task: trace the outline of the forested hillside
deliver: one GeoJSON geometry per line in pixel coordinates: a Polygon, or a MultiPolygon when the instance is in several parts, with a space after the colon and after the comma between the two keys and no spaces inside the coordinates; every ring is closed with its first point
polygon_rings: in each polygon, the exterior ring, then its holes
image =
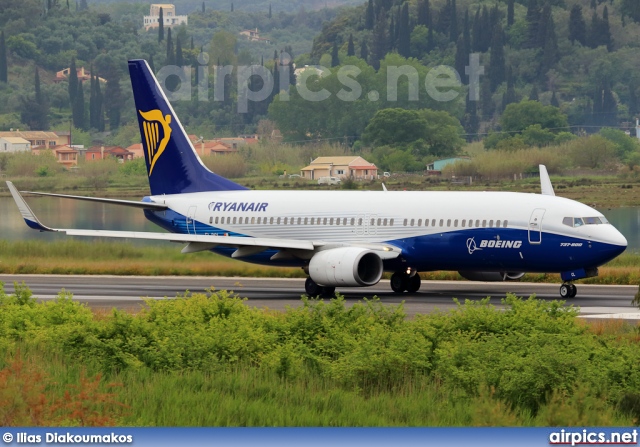
{"type": "MultiPolygon", "coordinates": [[[[126,59],[147,58],[157,72],[166,65],[192,66],[192,86],[198,85],[197,68],[207,64],[209,87],[204,100],[197,87],[173,104],[188,132],[207,137],[280,130],[287,141],[341,141],[356,150],[372,147],[372,158],[383,167],[410,170],[422,169],[427,159],[459,153],[465,141],[483,139],[486,148],[518,149],[564,143],[578,135],[597,132],[604,127],[624,129],[632,126],[638,113],[640,74],[640,3],[635,0],[502,0],[495,2],[472,0],[368,0],[357,6],[314,11],[289,3],[291,13],[282,12],[283,2],[252,2],[235,1],[216,11],[214,2],[176,1],[179,14],[189,14],[189,25],[165,30],[144,30],[141,23],[150,3],[69,0],[30,0],[4,0],[0,16],[0,129],[68,127],[70,119],[79,131],[74,133],[80,141],[127,145],[139,140],[127,74],[126,59]],[[277,87],[258,102],[249,101],[243,112],[237,66],[264,65],[277,87]],[[87,68],[107,82],[52,82],[55,72],[73,64],[87,68]],[[483,70],[477,101],[470,98],[466,68],[471,54],[478,54],[483,70]],[[216,68],[227,64],[237,68],[224,80],[224,97],[213,98],[216,68]],[[442,89],[430,88],[434,78],[453,78],[456,70],[463,84],[449,87],[450,97],[443,100],[442,89]],[[264,40],[251,42],[239,34],[241,30],[258,28],[264,40]],[[323,73],[310,69],[296,79],[294,67],[318,64],[325,67],[323,73]],[[401,66],[412,74],[394,77],[389,73],[401,66]],[[208,53],[208,63],[197,59],[201,51],[208,53]]],[[[255,75],[246,82],[250,91],[260,91],[265,83],[255,75]]],[[[176,90],[178,82],[173,78],[166,86],[176,90]]]]}
{"type": "MultiPolygon", "coordinates": [[[[271,4],[272,12],[280,12],[291,13],[296,12],[302,8],[309,10],[316,10],[348,5],[357,5],[361,3],[361,0],[204,0],[173,0],[172,3],[176,5],[178,13],[184,14],[201,8],[203,3],[206,9],[214,9],[218,10],[229,11],[232,3],[235,11],[244,11],[253,12],[266,11],[271,4]]],[[[88,0],[93,4],[111,4],[120,2],[122,0],[88,0]]],[[[150,2],[146,0],[134,0],[129,3],[138,4],[143,4],[147,7],[150,2]]]]}

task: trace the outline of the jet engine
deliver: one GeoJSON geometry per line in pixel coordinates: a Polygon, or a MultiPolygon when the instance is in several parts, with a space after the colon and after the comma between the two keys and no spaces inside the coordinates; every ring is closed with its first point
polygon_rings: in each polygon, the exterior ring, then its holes
{"type": "Polygon", "coordinates": [[[525,272],[487,272],[465,271],[459,271],[458,273],[464,278],[471,281],[497,282],[502,281],[509,281],[518,280],[524,276],[525,272]]]}
{"type": "Polygon", "coordinates": [[[323,286],[343,286],[347,287],[360,286],[369,286],[377,284],[380,280],[383,272],[383,264],[381,258],[374,252],[365,248],[353,247],[343,247],[318,252],[311,259],[309,265],[309,274],[312,280],[323,286]]]}

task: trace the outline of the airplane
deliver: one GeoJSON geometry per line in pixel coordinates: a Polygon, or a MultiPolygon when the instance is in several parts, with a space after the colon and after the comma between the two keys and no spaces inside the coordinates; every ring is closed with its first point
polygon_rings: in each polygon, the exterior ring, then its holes
{"type": "Polygon", "coordinates": [[[144,210],[145,217],[170,233],[160,233],[49,228],[39,221],[11,181],[7,184],[27,225],[35,230],[62,232],[72,236],[91,236],[171,241],[184,243],[183,253],[210,251],[251,263],[302,268],[307,275],[304,291],[310,296],[332,296],[336,287],[362,287],[378,284],[384,272],[392,273],[390,284],[394,293],[417,292],[421,285],[420,272],[443,270],[458,271],[464,278],[474,281],[504,281],[520,279],[527,272],[560,273],[563,282],[559,291],[562,298],[575,298],[577,291],[574,281],[598,275],[598,267],[613,259],[627,248],[627,240],[600,212],[579,202],[556,196],[546,168],[540,164],[541,194],[507,192],[395,191],[254,191],[210,171],[201,161],[167,98],[145,60],[130,60],[129,68],[146,163],[151,195],[135,201],[44,193],[29,193],[134,207],[144,210]]]}

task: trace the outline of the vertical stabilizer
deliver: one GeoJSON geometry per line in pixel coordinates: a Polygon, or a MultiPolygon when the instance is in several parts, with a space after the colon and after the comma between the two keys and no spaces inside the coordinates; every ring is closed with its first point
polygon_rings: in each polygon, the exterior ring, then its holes
{"type": "Polygon", "coordinates": [[[548,173],[545,165],[539,165],[540,176],[541,186],[541,192],[543,195],[556,196],[548,173]]]}
{"type": "Polygon", "coordinates": [[[135,103],[152,195],[174,194],[209,191],[241,190],[246,188],[211,172],[200,160],[179,120],[156,79],[145,60],[130,60],[129,68],[135,103]]]}

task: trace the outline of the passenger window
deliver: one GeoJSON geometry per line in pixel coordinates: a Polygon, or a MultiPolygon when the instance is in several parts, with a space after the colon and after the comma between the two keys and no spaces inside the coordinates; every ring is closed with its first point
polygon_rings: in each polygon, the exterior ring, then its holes
{"type": "Polygon", "coordinates": [[[509,221],[505,220],[503,222],[503,228],[507,228],[508,224],[508,222],[509,221]]]}
{"type": "Polygon", "coordinates": [[[335,218],[330,218],[329,224],[332,225],[333,225],[334,219],[335,218]]]}
{"type": "Polygon", "coordinates": [[[388,219],[386,217],[383,221],[383,226],[387,226],[388,219]]]}
{"type": "Polygon", "coordinates": [[[436,225],[436,219],[432,219],[431,224],[431,226],[435,227],[436,225]]]}
{"type": "Polygon", "coordinates": [[[358,220],[358,224],[360,227],[363,223],[363,220],[364,219],[360,218],[358,220]]]}
{"type": "Polygon", "coordinates": [[[454,227],[458,227],[458,220],[456,220],[458,219],[454,220],[454,227]]]}
{"type": "Polygon", "coordinates": [[[277,219],[277,225],[280,225],[281,221],[281,219],[279,216],[277,219]]]}
{"type": "Polygon", "coordinates": [[[394,224],[394,219],[390,219],[390,224],[388,225],[393,226],[394,224]]]}
{"type": "Polygon", "coordinates": [[[328,218],[325,217],[323,221],[323,225],[327,225],[328,218]]]}
{"type": "Polygon", "coordinates": [[[215,224],[218,224],[219,222],[219,217],[216,217],[215,220],[215,224]]]}
{"type": "Polygon", "coordinates": [[[261,217],[258,217],[257,220],[257,224],[261,224],[261,217]]]}
{"type": "Polygon", "coordinates": [[[489,227],[493,227],[493,220],[490,220],[489,223],[489,227]]]}
{"type": "Polygon", "coordinates": [[[482,223],[482,227],[485,228],[486,226],[486,220],[483,220],[482,223]]]}
{"type": "Polygon", "coordinates": [[[447,222],[447,227],[451,227],[451,219],[448,219],[447,222]]]}
{"type": "Polygon", "coordinates": [[[354,226],[355,224],[355,218],[351,218],[351,225],[354,226]]]}
{"type": "Polygon", "coordinates": [[[407,226],[408,222],[408,219],[404,219],[403,224],[405,226],[407,226]]]}
{"type": "Polygon", "coordinates": [[[270,224],[273,225],[274,223],[274,217],[271,217],[270,220],[270,224]]]}
{"type": "Polygon", "coordinates": [[[428,227],[429,225],[429,219],[425,219],[425,227],[428,227]]]}
{"type": "Polygon", "coordinates": [[[410,224],[410,226],[414,226],[414,223],[415,219],[411,219],[410,224]]]}
{"type": "Polygon", "coordinates": [[[211,216],[209,220],[209,223],[212,224],[213,222],[213,216],[211,216]]]}
{"type": "Polygon", "coordinates": [[[255,217],[252,217],[251,220],[251,224],[255,224],[255,217]]]}
{"type": "Polygon", "coordinates": [[[439,226],[442,227],[444,226],[444,220],[442,219],[440,219],[439,226]]]}
{"type": "Polygon", "coordinates": [[[501,224],[501,222],[502,221],[498,220],[496,222],[496,227],[499,228],[500,228],[501,224]]]}
{"type": "Polygon", "coordinates": [[[233,217],[233,224],[236,224],[236,217],[233,217]]]}
{"type": "Polygon", "coordinates": [[[475,222],[475,227],[480,227],[480,220],[477,219],[475,222]]]}
{"type": "Polygon", "coordinates": [[[304,219],[304,225],[307,225],[308,223],[308,219],[306,216],[304,219]]]}
{"type": "Polygon", "coordinates": [[[287,225],[288,221],[288,218],[286,217],[285,216],[283,224],[286,225],[287,225]]]}
{"type": "Polygon", "coordinates": [[[418,219],[417,223],[417,227],[418,225],[419,227],[422,226],[422,219],[418,219]]]}

